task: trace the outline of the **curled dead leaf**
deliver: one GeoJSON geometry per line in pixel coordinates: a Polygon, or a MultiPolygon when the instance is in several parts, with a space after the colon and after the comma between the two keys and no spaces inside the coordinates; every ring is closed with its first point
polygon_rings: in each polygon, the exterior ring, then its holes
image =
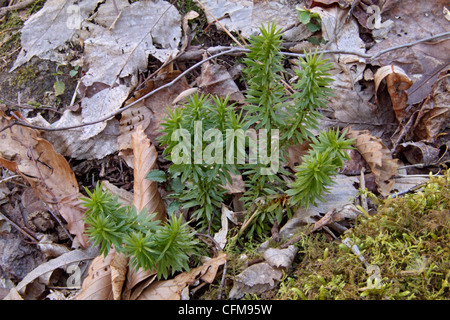
{"type": "Polygon", "coordinates": [[[401,123],[410,116],[406,109],[408,105],[408,97],[407,90],[412,86],[413,82],[407,75],[403,69],[397,66],[391,65],[387,65],[389,66],[384,66],[378,69],[374,76],[375,86],[375,96],[377,104],[380,105],[378,98],[378,90],[383,80],[385,81],[387,88],[392,104],[393,109],[396,115],[397,120],[401,123]]]}

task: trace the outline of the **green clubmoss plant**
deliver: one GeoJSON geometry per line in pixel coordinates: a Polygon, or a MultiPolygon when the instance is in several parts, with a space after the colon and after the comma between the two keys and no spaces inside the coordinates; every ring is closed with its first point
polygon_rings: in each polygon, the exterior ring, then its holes
{"type": "Polygon", "coordinates": [[[99,245],[101,254],[106,256],[112,247],[118,252],[126,254],[130,259],[130,263],[135,269],[142,268],[149,270],[156,270],[158,278],[168,278],[169,272],[173,274],[178,271],[189,270],[188,262],[191,256],[196,254],[199,244],[194,235],[187,225],[181,223],[181,215],[178,219],[174,214],[164,223],[152,220],[155,214],[147,215],[145,210],[137,213],[136,208],[123,205],[118,201],[118,196],[114,197],[108,192],[102,190],[102,186],[98,184],[93,192],[84,188],[89,197],[81,198],[83,204],[87,209],[84,220],[87,226],[87,234],[94,245],[99,245]]]}

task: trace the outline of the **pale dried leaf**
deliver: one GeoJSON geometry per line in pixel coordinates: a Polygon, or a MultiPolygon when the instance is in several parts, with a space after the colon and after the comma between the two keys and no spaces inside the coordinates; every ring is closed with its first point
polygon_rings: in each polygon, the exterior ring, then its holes
{"type": "MultiPolygon", "coordinates": [[[[261,25],[266,25],[275,21],[279,28],[298,22],[297,17],[297,11],[295,10],[296,2],[283,2],[283,4],[275,1],[251,1],[207,0],[194,0],[207,10],[206,16],[209,23],[214,23],[215,19],[220,19],[220,23],[231,32],[235,32],[240,34],[245,38],[257,34],[261,25]]],[[[218,29],[221,26],[217,25],[218,29]]]]}
{"type": "Polygon", "coordinates": [[[118,201],[123,204],[128,206],[132,206],[133,204],[133,193],[124,189],[118,187],[114,185],[107,180],[102,180],[103,181],[101,181],[104,192],[106,190],[115,196],[118,196],[118,201]]]}
{"type": "Polygon", "coordinates": [[[260,294],[276,287],[283,276],[282,269],[275,268],[265,262],[253,264],[238,275],[235,278],[234,284],[229,294],[229,299],[240,299],[247,293],[260,294]]]}
{"type": "Polygon", "coordinates": [[[228,180],[226,184],[226,185],[221,187],[223,187],[227,192],[225,193],[230,194],[237,194],[244,193],[245,191],[245,184],[241,175],[230,174],[230,175],[232,179],[231,185],[228,180]]]}
{"type": "Polygon", "coordinates": [[[230,210],[224,205],[222,205],[221,224],[221,228],[214,236],[214,240],[219,244],[221,250],[225,247],[227,241],[228,227],[228,220],[227,215],[230,210]]]}
{"type": "Polygon", "coordinates": [[[207,283],[212,283],[216,276],[219,267],[225,263],[227,257],[225,253],[221,253],[219,256],[209,259],[201,266],[193,269],[188,272],[184,272],[169,280],[156,281],[146,288],[138,298],[138,300],[180,300],[183,290],[192,285],[198,280],[201,280],[207,283]]]}
{"type": "Polygon", "coordinates": [[[114,251],[113,254],[110,265],[111,269],[111,276],[112,288],[113,296],[114,300],[121,300],[123,286],[125,282],[128,268],[128,260],[129,260],[125,254],[114,251]]]}
{"type": "Polygon", "coordinates": [[[23,293],[28,285],[41,276],[58,268],[70,265],[77,262],[93,259],[98,255],[98,248],[93,247],[83,250],[74,250],[64,254],[56,258],[42,264],[37,267],[26,276],[15,288],[18,292],[23,293]]]}
{"type": "Polygon", "coordinates": [[[82,286],[81,292],[75,297],[75,300],[113,300],[111,269],[110,264],[114,254],[115,250],[111,249],[108,255],[105,257],[102,255],[97,256],[92,262],[89,268],[88,276],[84,280],[82,286]]]}
{"type": "Polygon", "coordinates": [[[278,248],[269,248],[263,252],[263,256],[266,262],[270,265],[275,268],[282,268],[286,269],[290,268],[298,250],[294,245],[291,245],[286,248],[282,249],[278,248]]]}

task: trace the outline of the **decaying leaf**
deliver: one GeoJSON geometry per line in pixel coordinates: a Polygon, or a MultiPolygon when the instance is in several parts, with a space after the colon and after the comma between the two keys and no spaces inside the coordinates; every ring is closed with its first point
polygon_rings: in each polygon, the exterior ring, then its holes
{"type": "Polygon", "coordinates": [[[208,93],[221,96],[225,98],[228,94],[231,101],[234,101],[242,104],[244,102],[245,98],[234,81],[233,80],[225,67],[220,65],[207,62],[202,65],[202,72],[200,81],[199,86],[202,90],[208,93]]]}
{"type": "Polygon", "coordinates": [[[224,205],[222,205],[221,222],[221,229],[214,235],[214,239],[218,244],[220,246],[220,250],[224,248],[227,242],[228,226],[228,219],[227,214],[229,214],[230,210],[224,205]]]}
{"type": "MultiPolygon", "coordinates": [[[[448,22],[442,13],[443,7],[448,4],[448,0],[436,0],[432,1],[422,0],[392,0],[388,1],[384,1],[384,5],[379,15],[383,22],[389,20],[393,21],[392,26],[385,35],[383,41],[375,41],[374,45],[368,50],[367,54],[373,54],[389,48],[411,42],[448,31],[448,22]]],[[[432,43],[422,44],[389,52],[389,54],[382,55],[372,62],[373,65],[382,66],[393,65],[401,65],[404,71],[416,82],[421,80],[428,70],[432,70],[438,65],[448,58],[448,50],[449,40],[441,40],[432,43]]],[[[377,30],[373,28],[372,33],[377,30]]]]}
{"type": "Polygon", "coordinates": [[[378,97],[378,90],[382,81],[385,80],[387,88],[392,104],[393,109],[395,112],[397,120],[401,123],[411,115],[406,111],[408,104],[408,95],[406,91],[412,86],[413,82],[400,67],[392,65],[384,66],[378,69],[374,76],[375,86],[375,97],[378,105],[379,104],[378,97]]]}
{"type": "MultiPolygon", "coordinates": [[[[96,16],[92,22],[83,23],[90,30],[85,39],[84,63],[89,67],[79,87],[87,90],[96,83],[106,84],[107,88],[97,92],[90,97],[84,96],[81,101],[83,122],[95,120],[117,110],[127,98],[133,86],[137,85],[137,73],[146,70],[149,54],[163,62],[172,54],[176,54],[178,44],[181,38],[181,16],[176,8],[167,1],[141,1],[135,2],[123,8],[120,17],[116,22],[112,30],[96,22],[96,16]]],[[[104,122],[95,125],[84,127],[82,139],[87,139],[98,134],[107,126],[104,122]]],[[[114,6],[110,6],[110,10],[115,11],[114,6]]]]}
{"type": "Polygon", "coordinates": [[[75,300],[113,300],[114,298],[112,288],[111,266],[110,265],[114,255],[115,250],[112,248],[107,256],[105,257],[102,255],[97,256],[92,262],[90,266],[88,276],[84,280],[82,286],[81,292],[75,297],[75,300]]]}
{"type": "Polygon", "coordinates": [[[92,247],[84,250],[74,250],[66,253],[56,258],[42,264],[37,267],[26,276],[15,288],[19,293],[23,293],[27,286],[35,280],[41,276],[58,268],[64,267],[82,261],[93,259],[98,255],[98,248],[92,247]]]}
{"type": "Polygon", "coordinates": [[[420,141],[418,142],[409,142],[400,144],[397,149],[397,153],[403,155],[407,159],[409,163],[414,164],[422,164],[425,166],[432,164],[437,163],[439,159],[440,149],[434,147],[426,144],[426,143],[420,141]]]}
{"type": "Polygon", "coordinates": [[[182,296],[182,292],[192,285],[196,285],[196,282],[200,280],[207,283],[212,283],[216,276],[219,267],[225,263],[227,257],[225,253],[222,253],[214,258],[209,259],[202,265],[187,272],[183,272],[172,279],[168,280],[155,281],[146,288],[138,298],[138,300],[180,300],[182,296]]]}
{"type": "MultiPolygon", "coordinates": [[[[67,161],[63,156],[55,151],[53,147],[47,140],[40,138],[37,131],[30,128],[19,126],[14,126],[2,133],[0,137],[2,144],[2,151],[0,151],[0,165],[1,165],[22,175],[30,184],[40,199],[47,204],[55,205],[62,216],[68,224],[68,228],[71,233],[77,235],[79,242],[83,247],[87,247],[87,238],[84,232],[84,225],[83,216],[85,209],[81,206],[79,198],[80,196],[78,185],[75,175],[67,161]]],[[[13,120],[0,111],[0,129],[6,127],[13,120]]],[[[21,117],[17,112],[16,116],[21,117]]]]}
{"type": "MultiPolygon", "coordinates": [[[[205,8],[207,12],[205,14],[209,23],[214,23],[216,19],[220,19],[220,23],[231,32],[235,32],[240,34],[245,38],[258,33],[258,28],[262,25],[275,21],[278,27],[283,27],[297,22],[297,13],[295,9],[295,2],[291,3],[285,3],[282,5],[277,1],[258,1],[214,0],[195,0],[200,6],[205,8]]],[[[217,28],[221,28],[218,24],[217,28]]]]}
{"type": "Polygon", "coordinates": [[[45,1],[43,8],[26,20],[25,24],[21,30],[21,50],[11,70],[13,70],[30,60],[33,56],[37,56],[43,59],[51,59],[59,63],[65,62],[66,54],[58,52],[57,48],[66,45],[66,41],[69,41],[80,28],[82,21],[87,18],[97,5],[97,0],[80,1],[70,0],[66,1],[54,0],[45,1]]]}
{"type": "Polygon", "coordinates": [[[266,262],[262,262],[250,266],[238,275],[235,278],[234,284],[229,294],[229,299],[240,299],[247,293],[252,293],[259,294],[272,289],[277,286],[283,275],[282,269],[275,268],[266,262]]]}
{"type": "Polygon", "coordinates": [[[383,143],[380,139],[371,135],[369,131],[365,130],[361,131],[349,130],[346,136],[350,139],[355,139],[354,145],[366,161],[375,177],[375,181],[378,187],[379,192],[384,196],[388,196],[394,185],[395,181],[392,177],[396,175],[398,164],[396,159],[393,159],[390,151],[383,143]]]}
{"type": "Polygon", "coordinates": [[[288,155],[287,157],[288,165],[294,172],[296,171],[296,167],[300,165],[302,161],[302,157],[308,153],[310,149],[310,144],[312,143],[308,140],[304,140],[302,144],[293,145],[288,147],[287,151],[288,155]]]}
{"type": "Polygon", "coordinates": [[[139,126],[131,137],[133,147],[134,159],[134,194],[133,203],[137,210],[139,212],[146,208],[148,214],[156,213],[155,220],[165,221],[166,213],[165,206],[158,189],[158,183],[145,178],[151,170],[157,169],[157,158],[158,154],[155,147],[151,145],[150,141],[145,134],[141,126],[139,126]]]}
{"type": "Polygon", "coordinates": [[[293,261],[297,253],[297,248],[293,245],[291,245],[286,248],[282,249],[278,248],[269,248],[263,252],[263,256],[266,262],[270,265],[275,268],[283,268],[286,270],[291,267],[293,261]]]}
{"type": "Polygon", "coordinates": [[[125,282],[128,268],[128,263],[129,259],[125,254],[114,251],[113,256],[110,263],[111,272],[111,276],[112,290],[114,300],[121,300],[122,294],[123,286],[125,282]]]}
{"type": "Polygon", "coordinates": [[[422,106],[419,112],[413,128],[415,139],[432,143],[440,133],[450,126],[450,80],[447,78],[443,78],[436,90],[436,92],[430,95],[430,96],[422,106]]]}

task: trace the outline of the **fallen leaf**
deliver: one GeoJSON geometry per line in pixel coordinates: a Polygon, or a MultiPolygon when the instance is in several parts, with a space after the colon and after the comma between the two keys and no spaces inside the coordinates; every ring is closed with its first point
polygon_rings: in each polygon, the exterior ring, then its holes
{"type": "Polygon", "coordinates": [[[291,245],[286,248],[282,249],[278,248],[269,248],[263,252],[263,256],[266,262],[270,265],[275,268],[282,268],[286,270],[290,268],[298,250],[294,245],[291,245]]]}
{"type": "Polygon", "coordinates": [[[408,162],[412,164],[422,164],[426,166],[437,163],[439,159],[440,149],[434,147],[426,144],[426,143],[420,141],[418,142],[409,142],[400,144],[397,149],[397,154],[402,156],[407,159],[408,162]]]}
{"type": "Polygon", "coordinates": [[[411,87],[413,83],[411,79],[405,73],[402,68],[392,65],[387,65],[389,66],[384,66],[378,69],[374,76],[375,86],[375,96],[377,104],[380,105],[378,98],[378,90],[382,81],[384,80],[386,84],[387,88],[392,104],[393,109],[396,115],[398,122],[401,123],[411,115],[406,109],[408,105],[408,95],[406,91],[411,87]]]}
{"type": "Polygon", "coordinates": [[[121,300],[123,286],[125,282],[128,268],[128,263],[129,259],[125,254],[114,251],[110,264],[111,272],[111,278],[113,298],[115,300],[121,300]]]}
{"type": "Polygon", "coordinates": [[[81,292],[73,299],[78,300],[113,300],[114,298],[112,288],[111,266],[110,265],[114,255],[115,251],[113,247],[105,258],[103,255],[98,255],[92,262],[89,268],[88,276],[84,280],[82,285],[81,292]]]}
{"type": "Polygon", "coordinates": [[[42,264],[37,267],[32,271],[20,282],[19,282],[15,288],[19,293],[23,293],[27,286],[29,284],[41,276],[47,273],[62,267],[70,265],[78,262],[83,261],[94,259],[98,254],[98,248],[94,247],[91,247],[83,250],[79,249],[68,252],[56,258],[42,264]]]}
{"type": "MultiPolygon", "coordinates": [[[[19,126],[14,126],[3,132],[0,137],[2,141],[3,149],[0,153],[0,165],[4,165],[9,167],[22,175],[35,191],[39,198],[44,202],[48,204],[57,206],[59,212],[68,224],[68,228],[71,233],[76,235],[80,243],[83,247],[87,247],[87,237],[84,233],[84,225],[83,216],[86,209],[81,206],[79,198],[81,195],[75,175],[67,161],[63,156],[55,151],[51,143],[44,139],[40,138],[37,131],[30,128],[19,126]],[[11,159],[15,163],[13,166],[11,159]],[[9,160],[3,157],[9,157],[9,160]]],[[[0,130],[11,123],[12,119],[0,111],[0,130]]],[[[17,112],[16,116],[21,117],[17,112]]]]}
{"type": "MultiPolygon", "coordinates": [[[[448,22],[442,13],[443,7],[449,3],[445,0],[426,1],[428,0],[391,0],[385,2],[381,12],[381,17],[383,21],[393,20],[392,26],[382,39],[376,39],[373,46],[366,52],[369,54],[374,54],[382,50],[411,42],[448,31],[448,22]]],[[[415,83],[420,81],[426,77],[427,72],[435,69],[438,65],[442,65],[448,58],[448,51],[450,40],[440,40],[433,43],[423,43],[407,48],[402,48],[380,56],[375,60],[370,63],[375,66],[385,66],[394,64],[402,67],[405,72],[415,83]]],[[[424,91],[415,101],[418,102],[429,94],[424,91]]]]}
{"type": "MultiPolygon", "coordinates": [[[[285,2],[281,3],[277,1],[247,1],[225,0],[195,0],[195,2],[205,7],[208,12],[204,12],[209,23],[215,23],[215,18],[220,19],[220,23],[229,31],[241,34],[243,38],[247,38],[258,33],[260,25],[266,25],[274,21],[276,22],[278,27],[280,28],[297,23],[297,12],[295,9],[296,2],[285,2]]],[[[220,31],[220,25],[216,25],[220,31]]]]}
{"type": "Polygon", "coordinates": [[[245,184],[243,180],[242,175],[237,175],[230,173],[232,180],[231,185],[228,180],[226,184],[226,185],[222,187],[226,190],[226,194],[237,194],[244,193],[245,191],[245,184]]]}
{"type": "Polygon", "coordinates": [[[378,187],[379,192],[384,196],[388,196],[394,185],[395,181],[392,177],[396,175],[398,164],[397,160],[392,158],[391,152],[383,143],[380,138],[375,137],[366,130],[361,131],[349,130],[346,135],[350,139],[355,139],[354,145],[366,161],[375,177],[375,181],[378,187]]]}
{"type": "Polygon", "coordinates": [[[431,143],[433,142],[439,134],[449,127],[450,119],[450,82],[448,78],[443,78],[436,90],[436,92],[430,95],[429,99],[425,101],[420,110],[413,128],[414,135],[416,139],[431,143]]]}
{"type": "Polygon", "coordinates": [[[235,277],[233,286],[229,294],[229,299],[240,299],[247,293],[260,294],[276,287],[280,281],[283,275],[283,272],[281,268],[275,268],[265,262],[254,264],[247,268],[235,277]]]}
{"type": "Polygon", "coordinates": [[[156,281],[151,284],[144,290],[137,300],[180,300],[182,295],[183,290],[194,284],[196,281],[201,280],[207,283],[212,283],[217,275],[218,268],[226,262],[227,257],[225,253],[222,253],[214,258],[209,259],[202,265],[187,272],[183,272],[172,279],[156,281]]]}
{"type": "Polygon", "coordinates": [[[222,205],[221,216],[221,229],[215,234],[214,235],[214,239],[218,244],[219,245],[221,250],[224,248],[227,242],[228,228],[228,220],[227,215],[230,210],[224,205],[222,205]]]}
{"type": "Polygon", "coordinates": [[[44,7],[28,18],[21,30],[21,50],[10,72],[27,62],[34,56],[44,59],[51,59],[59,63],[64,63],[66,59],[64,53],[60,53],[55,49],[66,45],[66,41],[69,41],[77,32],[80,28],[81,23],[84,19],[88,18],[91,12],[98,5],[96,0],[78,2],[74,0],[65,1],[55,0],[50,0],[45,2],[44,7]]]}
{"type": "Polygon", "coordinates": [[[220,65],[207,62],[202,65],[202,71],[199,84],[199,88],[203,91],[214,95],[218,95],[224,97],[229,96],[229,100],[243,104],[245,99],[244,95],[241,92],[236,84],[233,80],[225,67],[220,65]]]}
{"type": "MultiPolygon", "coordinates": [[[[42,137],[49,141],[54,147],[57,152],[67,157],[82,160],[102,159],[118,150],[117,138],[119,134],[119,121],[115,119],[109,120],[105,129],[94,137],[92,137],[87,140],[81,140],[82,128],[70,129],[71,130],[45,131],[42,132],[42,137]]],[[[76,125],[80,125],[84,122],[81,115],[66,109],[59,120],[51,124],[42,117],[40,113],[35,117],[27,119],[31,124],[51,128],[59,128],[76,125]]]]}
{"type": "Polygon", "coordinates": [[[139,126],[131,137],[133,147],[134,159],[134,192],[133,203],[139,213],[144,209],[146,209],[148,214],[157,213],[153,220],[159,220],[164,223],[166,216],[166,211],[165,206],[158,189],[158,183],[145,178],[151,170],[157,169],[157,158],[158,154],[154,145],[151,145],[150,141],[145,134],[141,126],[139,126]]]}

